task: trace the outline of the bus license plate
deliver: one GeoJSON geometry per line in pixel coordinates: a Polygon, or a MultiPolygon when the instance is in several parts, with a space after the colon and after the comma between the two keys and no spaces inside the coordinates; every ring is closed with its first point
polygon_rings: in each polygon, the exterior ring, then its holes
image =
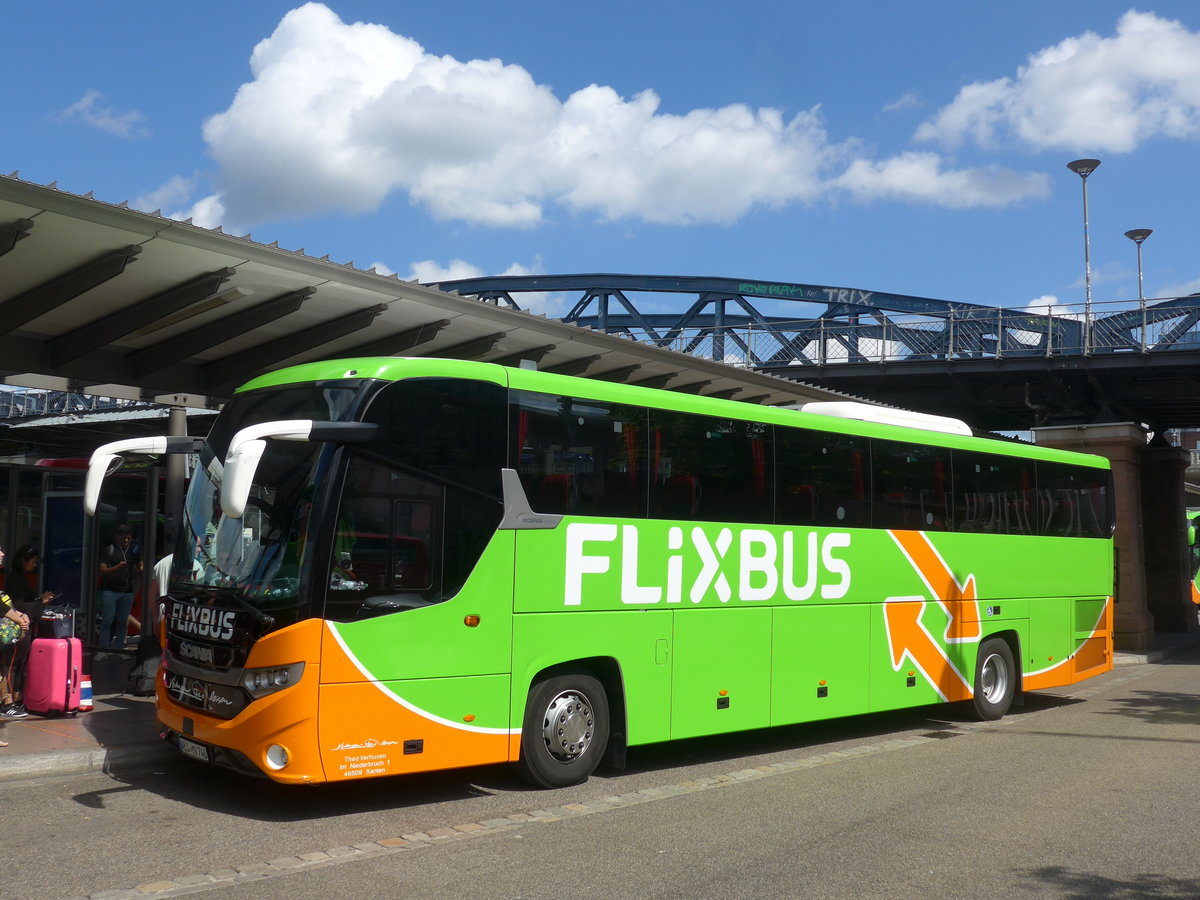
{"type": "Polygon", "coordinates": [[[179,736],[178,741],[178,749],[185,755],[199,761],[207,763],[210,761],[209,754],[209,748],[202,744],[187,739],[179,736]]]}

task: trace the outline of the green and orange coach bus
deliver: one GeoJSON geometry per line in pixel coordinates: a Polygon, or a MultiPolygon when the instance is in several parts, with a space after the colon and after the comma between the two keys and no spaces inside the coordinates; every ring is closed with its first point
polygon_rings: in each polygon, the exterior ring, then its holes
{"type": "Polygon", "coordinates": [[[507,762],[536,784],[549,787],[580,783],[604,760],[619,764],[629,746],[954,701],[987,720],[1002,716],[1022,691],[1066,686],[1111,668],[1112,492],[1109,465],[1102,458],[973,435],[961,423],[853,404],[776,408],[474,362],[434,359],[374,358],[326,361],[276,371],[247,383],[221,411],[207,438],[150,438],[106,444],[93,455],[84,503],[95,506],[103,477],[131,453],[197,452],[164,606],[164,661],[156,684],[162,735],[190,757],[288,783],[317,783],[507,762]]]}

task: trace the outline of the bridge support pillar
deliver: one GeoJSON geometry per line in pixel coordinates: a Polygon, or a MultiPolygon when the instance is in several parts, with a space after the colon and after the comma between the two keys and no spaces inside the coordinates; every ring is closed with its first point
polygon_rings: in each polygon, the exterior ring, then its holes
{"type": "Polygon", "coordinates": [[[1035,442],[1041,445],[1091,453],[1106,457],[1112,464],[1115,504],[1116,603],[1114,609],[1114,641],[1117,649],[1138,652],[1150,649],[1154,638],[1155,623],[1147,603],[1147,584],[1144,547],[1142,471],[1145,461],[1146,433],[1133,422],[1075,426],[1055,426],[1034,429],[1035,442]]]}
{"type": "Polygon", "coordinates": [[[1147,587],[1148,605],[1157,630],[1176,633],[1200,630],[1196,604],[1192,602],[1190,588],[1191,575],[1185,525],[1186,507],[1184,477],[1190,458],[1189,451],[1169,445],[1164,441],[1147,446],[1143,466],[1144,552],[1147,569],[1147,587]]]}

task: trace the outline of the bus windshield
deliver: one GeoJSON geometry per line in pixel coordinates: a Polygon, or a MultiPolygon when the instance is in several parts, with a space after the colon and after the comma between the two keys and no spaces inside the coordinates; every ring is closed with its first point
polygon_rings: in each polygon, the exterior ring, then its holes
{"type": "Polygon", "coordinates": [[[171,591],[174,596],[218,595],[270,614],[278,626],[307,617],[309,599],[300,588],[306,567],[311,564],[310,523],[319,521],[320,487],[326,482],[337,447],[321,442],[269,441],[257,469],[244,515],[238,519],[225,515],[220,504],[222,462],[231,437],[245,425],[266,420],[304,418],[335,422],[351,418],[363,389],[361,381],[353,386],[317,385],[258,391],[237,397],[225,409],[202,451],[188,492],[172,566],[171,591]]]}

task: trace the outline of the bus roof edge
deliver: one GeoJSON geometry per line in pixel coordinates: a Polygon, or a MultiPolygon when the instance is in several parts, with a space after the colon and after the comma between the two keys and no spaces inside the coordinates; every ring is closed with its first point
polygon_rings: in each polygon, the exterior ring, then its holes
{"type": "Polygon", "coordinates": [[[972,430],[966,423],[959,419],[849,401],[819,401],[800,404],[799,409],[804,412],[890,425],[968,436],[973,434],[972,430]]]}

